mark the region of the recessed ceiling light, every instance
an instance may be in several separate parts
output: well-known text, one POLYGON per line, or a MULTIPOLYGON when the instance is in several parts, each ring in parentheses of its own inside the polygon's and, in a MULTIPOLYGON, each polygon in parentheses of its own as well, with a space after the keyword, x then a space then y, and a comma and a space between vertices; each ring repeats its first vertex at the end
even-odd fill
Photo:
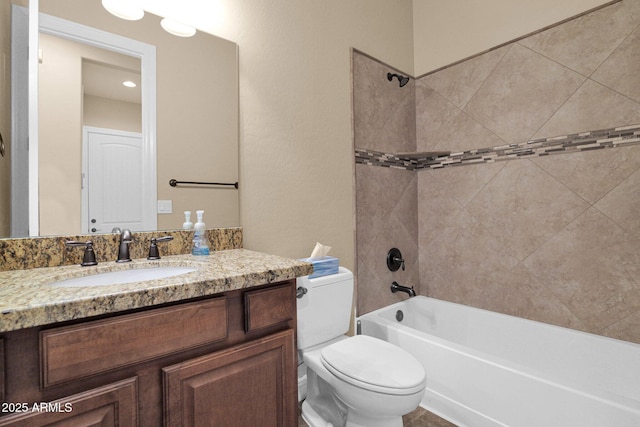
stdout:
POLYGON ((174 35, 181 37, 190 37, 196 34, 196 29, 192 27, 173 20, 168 18, 161 19, 161 25, 164 30, 174 35))
POLYGON ((141 8, 133 6, 129 4, 124 0, 102 0, 102 4, 105 9, 112 14, 122 19, 129 20, 137 20, 141 19, 144 15, 144 10, 141 8))
POLYGON ((123 84, 123 86, 130 88, 134 88, 138 85, 132 81, 125 81, 121 83, 123 84))

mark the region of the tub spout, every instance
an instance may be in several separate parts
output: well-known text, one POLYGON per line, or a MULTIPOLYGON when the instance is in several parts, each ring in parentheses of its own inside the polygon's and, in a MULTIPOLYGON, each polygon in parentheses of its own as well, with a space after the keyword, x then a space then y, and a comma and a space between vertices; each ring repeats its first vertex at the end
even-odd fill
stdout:
POLYGON ((399 291, 407 293, 410 297, 412 297, 416 296, 415 289, 414 291, 413 287, 408 287, 400 285, 396 282, 394 281, 391 285, 391 293, 395 293, 399 291))

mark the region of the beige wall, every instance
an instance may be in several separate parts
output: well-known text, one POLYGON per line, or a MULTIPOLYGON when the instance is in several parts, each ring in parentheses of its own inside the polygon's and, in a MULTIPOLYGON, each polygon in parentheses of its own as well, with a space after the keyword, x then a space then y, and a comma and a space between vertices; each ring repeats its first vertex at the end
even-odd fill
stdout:
POLYGON ((40 234, 46 235, 77 232, 80 228, 81 201, 80 184, 81 168, 82 102, 81 77, 81 57, 77 49, 83 49, 80 45, 53 37, 41 36, 40 44, 44 59, 39 67, 39 182, 40 234))
POLYGON ((136 103, 121 101, 96 96, 86 95, 83 98, 83 125, 88 126, 119 130, 131 132, 141 132, 141 105, 136 103))
POLYGON ((411 7, 409 2, 367 1, 352 1, 306 2, 304 7, 292 7, 290 1, 282 0, 258 6, 261 2, 244 3, 233 19, 239 18, 239 34, 241 82, 241 175, 245 184, 241 194, 242 222, 245 232, 245 246, 292 257, 308 256, 317 240, 333 247, 332 252, 348 268, 354 269, 354 206, 350 79, 351 46, 359 46, 406 69, 412 67, 412 48, 410 26, 411 7))
POLYGON ((537 0, 533 2, 527 2, 507 0, 487 0, 479 2, 475 0, 441 1, 430 0, 413 0, 414 56, 415 67, 413 76, 419 76, 477 54, 577 15, 591 9, 611 2, 611 0, 537 0))

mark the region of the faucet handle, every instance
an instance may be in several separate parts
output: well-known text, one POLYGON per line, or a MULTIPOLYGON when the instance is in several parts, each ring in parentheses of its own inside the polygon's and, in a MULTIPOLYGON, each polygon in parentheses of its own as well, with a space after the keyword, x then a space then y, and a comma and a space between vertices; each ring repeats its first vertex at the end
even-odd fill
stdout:
POLYGON ((173 240, 173 236, 163 236, 165 237, 155 238, 151 238, 151 242, 147 259, 150 260, 156 260, 161 259, 158 248, 157 243, 158 242, 164 242, 173 240))
POLYGON ((405 261, 402 257, 402 255, 399 249, 394 247, 394 248, 390 249, 387 255, 387 266, 390 271, 397 271, 401 267, 404 272, 405 268, 405 261))
POLYGON ((80 246, 85 247, 85 249, 81 266, 93 266, 98 264, 93 246, 93 242, 90 240, 85 242, 75 241, 70 240, 65 242, 66 247, 76 247, 80 246))

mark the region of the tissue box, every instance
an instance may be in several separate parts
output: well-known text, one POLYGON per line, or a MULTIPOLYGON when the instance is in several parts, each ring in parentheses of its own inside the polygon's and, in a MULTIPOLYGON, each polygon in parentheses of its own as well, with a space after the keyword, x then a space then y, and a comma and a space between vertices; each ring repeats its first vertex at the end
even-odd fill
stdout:
POLYGON ((309 279, 338 273, 339 267, 339 259, 337 258, 327 256, 320 259, 313 259, 305 258, 301 260, 312 263, 314 271, 309 277, 309 279))

